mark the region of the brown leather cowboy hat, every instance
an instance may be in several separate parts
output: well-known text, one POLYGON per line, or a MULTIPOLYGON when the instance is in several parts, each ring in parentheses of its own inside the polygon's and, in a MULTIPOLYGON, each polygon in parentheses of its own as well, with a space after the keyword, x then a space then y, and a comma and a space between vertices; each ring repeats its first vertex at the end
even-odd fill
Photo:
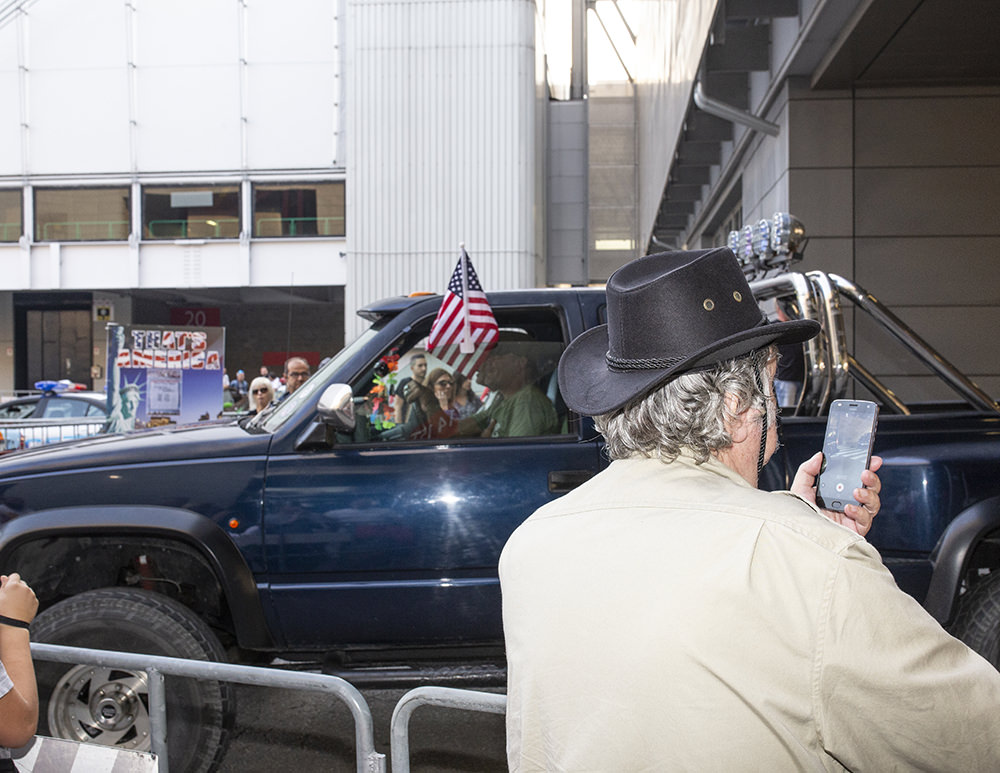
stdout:
POLYGON ((590 329, 573 340, 561 357, 558 369, 559 386, 567 406, 584 415, 598 415, 610 412, 646 394, 676 376, 734 358, 774 343, 798 343, 817 335, 821 326, 809 319, 770 324, 756 303, 742 270, 730 248, 715 248, 706 250, 666 252, 638 258, 615 271, 607 283, 607 324, 590 329))

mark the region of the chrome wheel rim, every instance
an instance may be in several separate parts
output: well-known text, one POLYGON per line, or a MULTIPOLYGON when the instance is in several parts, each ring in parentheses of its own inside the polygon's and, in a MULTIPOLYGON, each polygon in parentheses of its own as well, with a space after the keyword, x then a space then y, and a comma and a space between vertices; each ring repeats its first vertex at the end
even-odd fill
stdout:
POLYGON ((50 731, 56 736, 72 740, 148 752, 151 747, 147 676, 145 672, 84 665, 78 665, 66 672, 54 689, 48 705, 48 719, 50 731))

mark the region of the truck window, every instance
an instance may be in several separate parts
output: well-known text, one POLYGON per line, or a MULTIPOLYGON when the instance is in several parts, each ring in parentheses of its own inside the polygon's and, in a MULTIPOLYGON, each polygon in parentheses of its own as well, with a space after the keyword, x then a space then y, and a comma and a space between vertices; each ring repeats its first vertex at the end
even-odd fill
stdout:
POLYGON ((352 386, 358 415, 356 430, 348 442, 452 442, 481 439, 542 437, 570 433, 570 417, 558 391, 556 367, 565 346, 563 328, 556 313, 546 309, 494 311, 500 330, 500 340, 495 346, 462 353, 458 347, 429 350, 426 341, 434 318, 428 318, 413 326, 408 334, 391 345, 352 386))

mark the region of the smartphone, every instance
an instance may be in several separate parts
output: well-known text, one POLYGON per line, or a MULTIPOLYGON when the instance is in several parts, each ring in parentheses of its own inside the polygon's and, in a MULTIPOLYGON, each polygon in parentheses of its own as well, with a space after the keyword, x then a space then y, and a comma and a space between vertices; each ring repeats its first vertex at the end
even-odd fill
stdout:
POLYGON ((864 400, 834 400, 830 407, 823 447, 824 460, 820 475, 817 480, 817 504, 822 508, 844 512, 845 504, 857 504, 853 496, 853 489, 863 487, 861 478, 862 472, 869 467, 878 416, 878 404, 864 400))

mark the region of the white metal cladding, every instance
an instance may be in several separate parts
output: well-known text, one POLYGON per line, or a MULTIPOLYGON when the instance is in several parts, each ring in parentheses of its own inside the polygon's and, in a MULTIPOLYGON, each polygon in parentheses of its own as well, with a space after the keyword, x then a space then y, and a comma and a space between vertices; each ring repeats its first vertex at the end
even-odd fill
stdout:
POLYGON ((464 241, 486 291, 534 285, 536 165, 541 149, 535 146, 535 6, 528 0, 347 0, 345 87, 348 183, 347 226, 350 242, 345 308, 348 338, 359 329, 354 309, 377 298, 420 290, 443 292, 464 241))
POLYGON ((113 174, 195 172, 210 170, 327 170, 339 163, 340 31, 337 2, 329 0, 244 0, 141 0, 125 3, 120 0, 48 0, 23 6, 25 10, 0 27, 0 135, 0 178, 27 175, 89 176, 113 174))
POLYGON ((653 2, 629 5, 629 10, 640 15, 634 28, 641 30, 656 30, 655 34, 639 34, 637 42, 637 97, 639 101, 639 215, 638 232, 641 246, 646 244, 653 229, 670 166, 678 141, 698 66, 718 0, 657 0, 653 2))

